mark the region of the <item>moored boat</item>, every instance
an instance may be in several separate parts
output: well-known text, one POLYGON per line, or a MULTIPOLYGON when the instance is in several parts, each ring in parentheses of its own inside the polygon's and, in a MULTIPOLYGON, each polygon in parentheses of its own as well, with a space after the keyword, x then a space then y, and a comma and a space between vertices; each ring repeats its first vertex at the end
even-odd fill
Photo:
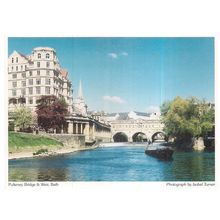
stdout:
POLYGON ((162 160, 172 160, 172 157, 174 150, 170 147, 158 145, 154 145, 156 146, 150 146, 146 148, 145 152, 147 155, 155 157, 162 160))

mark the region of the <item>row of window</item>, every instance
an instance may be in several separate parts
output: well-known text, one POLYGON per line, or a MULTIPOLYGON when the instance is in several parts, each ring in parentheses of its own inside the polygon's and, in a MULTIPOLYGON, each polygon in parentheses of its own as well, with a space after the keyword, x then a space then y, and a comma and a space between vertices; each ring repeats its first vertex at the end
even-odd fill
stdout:
MULTIPOLYGON (((20 67, 20 71, 26 70, 27 66, 25 65, 21 65, 20 67)), ((15 70, 18 71, 19 71, 19 66, 15 66, 15 70)), ((11 66, 11 71, 14 71, 14 66, 11 66)))
MULTIPOLYGON (((15 73, 13 74, 12 75, 13 80, 14 79, 17 78, 17 74, 15 73)), ((26 78, 26 72, 25 72, 23 73, 22 74, 22 78, 26 78)), ((37 70, 37 76, 40 76, 41 74, 40 70, 37 70)), ((46 72, 47 77, 48 76, 50 75, 50 71, 48 69, 46 72)), ((33 76, 33 71, 29 71, 29 76, 33 76)))
MULTIPOLYGON (((42 54, 40 53, 37 54, 39 60, 40 59, 42 58, 42 54)), ((48 52, 46 55, 46 59, 49 59, 50 58, 50 54, 48 52)))
POLYGON ((135 125, 113 125, 112 127, 116 129, 117 128, 136 128, 137 127, 142 128, 140 127, 145 128, 143 127, 148 128, 152 127, 151 128, 160 126, 158 125, 137 125, 139 126, 135 125))
MULTIPOLYGON (((18 57, 17 56, 14 60, 14 56, 11 61, 12 61, 13 64, 16 60, 16 63, 18 63, 19 59, 18 61, 18 57)), ((49 59, 50 58, 50 54, 48 52, 46 55, 46 59, 49 59)), ((42 57, 42 56, 39 52, 38 54, 38 59, 41 59, 42 57)))
MULTIPOLYGON (((50 62, 46 62, 46 67, 49 68, 50 66, 50 62)), ((41 66, 41 62, 37 62, 37 67, 40 67, 41 66)))
MULTIPOLYGON (((51 85, 51 79, 47 78, 45 80, 45 84, 47 85, 51 85)), ((41 78, 37 78, 39 79, 36 79, 36 85, 41 85, 41 78)), ((33 79, 28 79, 28 85, 33 85, 33 79)), ((12 82, 12 85, 14 88, 17 87, 17 81, 13 81, 15 82, 12 82)), ((22 87, 25 87, 26 85, 26 81, 22 81, 21 83, 22 87)))
MULTIPOLYGON (((36 94, 41 94, 41 87, 35 87, 36 94)), ((50 94, 51 93, 50 88, 51 87, 45 87, 45 94, 50 94)), ((31 88, 28 88, 28 93, 29 95, 33 95, 33 87, 29 87, 31 88)), ((17 91, 19 90, 12 90, 12 96, 17 96, 17 91)), ((26 89, 21 89, 21 95, 26 95, 26 89)))
MULTIPOLYGON (((18 70, 22 71, 27 69, 27 67, 28 66, 24 65, 25 66, 21 65, 19 70, 19 66, 15 66, 15 69, 14 68, 14 66, 11 66, 11 71, 13 72, 15 70, 16 71, 20 71, 18 70)), ((46 68, 49 68, 50 66, 50 62, 46 62, 46 68)), ((41 62, 37 62, 37 66, 38 68, 41 67, 41 62)))
MULTIPOLYGON (((18 63, 18 57, 16 57, 16 63, 18 63)), ((12 58, 12 63, 14 63, 14 58, 12 58)))

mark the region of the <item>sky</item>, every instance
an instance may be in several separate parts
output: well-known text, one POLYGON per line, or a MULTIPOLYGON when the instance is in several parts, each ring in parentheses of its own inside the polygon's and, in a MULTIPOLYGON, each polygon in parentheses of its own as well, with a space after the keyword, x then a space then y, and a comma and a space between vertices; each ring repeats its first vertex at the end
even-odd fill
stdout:
POLYGON ((88 106, 89 110, 103 110, 107 112, 122 112, 133 111, 149 112, 158 111, 160 105, 165 101, 172 100, 175 96, 180 96, 184 98, 195 96, 210 102, 214 102, 214 38, 128 38, 111 38, 79 38, 21 38, 8 38, 8 56, 15 50, 26 55, 32 53, 33 48, 38 47, 51 47, 55 49, 61 66, 69 71, 69 77, 73 84, 74 96, 77 98, 79 82, 81 79, 83 88, 84 97, 88 106))

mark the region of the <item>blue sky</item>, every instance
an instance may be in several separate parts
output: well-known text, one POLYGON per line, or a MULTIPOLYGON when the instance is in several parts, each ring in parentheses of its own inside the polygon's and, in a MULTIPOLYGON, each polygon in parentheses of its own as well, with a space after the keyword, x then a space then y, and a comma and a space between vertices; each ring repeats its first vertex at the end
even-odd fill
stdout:
POLYGON ((73 86, 75 98, 77 96, 79 81, 82 81, 84 96, 90 110, 104 110, 108 112, 120 112, 133 110, 147 112, 158 108, 164 101, 173 99, 176 96, 186 97, 193 96, 206 99, 206 101, 214 102, 214 38, 9 38, 8 43, 8 56, 15 50, 24 54, 31 54, 33 47, 43 46, 52 47, 55 49, 62 68, 68 69, 73 86))

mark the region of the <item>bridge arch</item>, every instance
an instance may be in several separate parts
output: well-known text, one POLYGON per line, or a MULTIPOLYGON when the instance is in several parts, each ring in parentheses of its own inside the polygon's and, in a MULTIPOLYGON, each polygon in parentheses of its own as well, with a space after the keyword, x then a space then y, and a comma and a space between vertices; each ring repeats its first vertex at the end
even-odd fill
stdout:
POLYGON ((118 133, 114 134, 113 138, 114 142, 128 142, 128 136, 123 132, 116 132, 118 133))
POLYGON ((151 139, 153 143, 155 140, 165 140, 166 142, 167 138, 167 137, 164 132, 160 131, 156 132, 152 135, 151 139))
POLYGON ((146 134, 142 132, 137 132, 133 134, 132 139, 133 142, 147 142, 148 139, 147 138, 146 134))

